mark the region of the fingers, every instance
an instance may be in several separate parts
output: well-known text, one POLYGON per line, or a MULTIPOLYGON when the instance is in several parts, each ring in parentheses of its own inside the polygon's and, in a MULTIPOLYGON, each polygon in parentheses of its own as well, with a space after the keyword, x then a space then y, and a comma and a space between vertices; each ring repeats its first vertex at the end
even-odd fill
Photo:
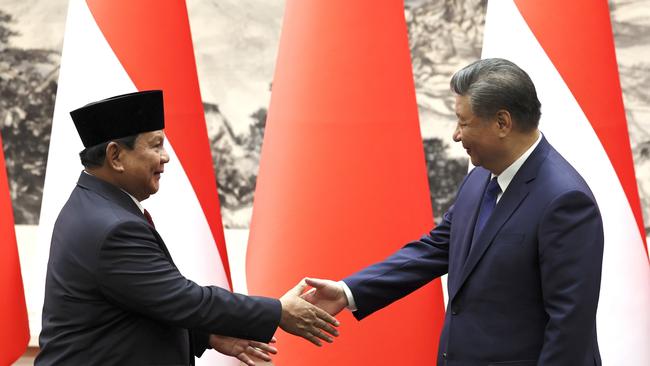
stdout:
POLYGON ((314 303, 316 300, 316 296, 315 298, 316 292, 316 288, 312 288, 302 294, 301 297, 302 298, 307 301, 311 303, 314 303))
POLYGON ((327 312, 317 307, 315 307, 316 315, 317 315, 319 319, 326 321, 328 323, 338 327, 340 324, 336 318, 335 318, 327 312))
MULTIPOLYGON (((306 279, 303 279, 300 283, 286 293, 280 300, 282 307, 282 313, 280 321, 280 327, 289 333, 302 337, 317 346, 322 346, 322 340, 329 343, 333 342, 333 336, 338 336, 338 332, 335 327, 339 326, 338 320, 332 316, 326 311, 312 304, 301 296, 307 285, 306 279)), ((318 296, 318 289, 314 288, 312 292, 305 295, 309 300, 309 296, 318 296)), ((318 286, 320 281, 328 286, 329 285, 327 280, 310 281, 318 286)), ((325 305, 332 300, 325 300, 325 305)), ((318 305, 323 305, 321 300, 318 305)))
POLYGON ((255 366, 255 362, 250 359, 247 355, 247 354, 243 352, 239 354, 238 354, 236 358, 245 364, 249 366, 255 366))
MULTIPOLYGON (((250 342, 250 347, 252 347, 261 350, 261 351, 266 353, 267 352, 273 354, 277 354, 277 350, 276 348, 265 343, 253 341, 250 342)), ((273 342, 275 338, 270 341, 273 342)))
POLYGON ((305 279, 302 279, 296 286, 289 291, 291 293, 295 296, 297 297, 301 295, 306 287, 307 287, 307 282, 306 284, 305 279))
POLYGON ((261 360, 264 361, 268 362, 272 360, 272 358, 265 352, 257 348, 252 346, 248 346, 245 352, 248 356, 252 356, 261 360))
POLYGON ((314 331, 313 332, 312 334, 318 338, 323 340, 329 343, 333 343, 333 338, 328 334, 318 329, 314 331))
POLYGON ((338 336, 339 334, 338 330, 329 324, 321 320, 319 320, 319 322, 315 325, 319 328, 330 334, 335 335, 333 336, 338 336))
POLYGON ((310 332, 308 332, 304 334, 303 333, 302 337, 317 346, 320 347, 322 346, 322 343, 319 338, 312 333, 310 332))
MULTIPOLYGON (((265 343, 254 341, 248 341, 249 345, 245 347, 244 351, 239 353, 236 358, 242 362, 249 366, 255 366, 255 363, 251 357, 255 358, 262 361, 269 362, 273 360, 268 353, 277 354, 277 350, 276 348, 265 343)), ((274 336, 270 342, 275 342, 276 340, 274 336)))

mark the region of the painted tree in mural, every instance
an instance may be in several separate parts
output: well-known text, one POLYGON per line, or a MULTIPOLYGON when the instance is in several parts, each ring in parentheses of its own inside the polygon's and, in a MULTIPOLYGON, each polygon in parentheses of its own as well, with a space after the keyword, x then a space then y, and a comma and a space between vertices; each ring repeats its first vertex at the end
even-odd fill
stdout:
POLYGON ((216 173, 219 197, 225 226, 230 227, 246 226, 249 219, 233 218, 233 214, 251 207, 255 188, 260 155, 267 113, 266 108, 261 107, 250 115, 251 121, 246 132, 236 133, 227 118, 222 114, 217 105, 209 103, 204 103, 213 160, 213 167, 216 173))
POLYGON ((37 224, 41 200, 54 103, 57 86, 56 82, 60 56, 55 51, 39 49, 23 49, 12 47, 9 42, 17 33, 11 29, 12 21, 11 15, 0 11, 0 130, 2 134, 15 220, 16 224, 37 224))
POLYGON ((432 208, 436 218, 436 223, 451 205, 455 197, 459 182, 461 181, 467 172, 467 159, 454 159, 447 156, 447 152, 448 145, 439 138, 423 139, 425 155, 432 208))
MULTIPOLYGON (((422 124, 431 125, 446 123, 455 123, 454 98, 449 88, 449 80, 454 72, 469 62, 480 58, 485 14, 486 0, 457 1, 453 0, 425 1, 408 0, 405 3, 405 15, 408 26, 409 41, 420 119, 422 124)), ((438 137, 425 137, 423 141, 427 166, 431 200, 434 214, 438 222, 453 201, 458 185, 467 171, 468 158, 450 158, 448 151, 451 135, 438 137)))

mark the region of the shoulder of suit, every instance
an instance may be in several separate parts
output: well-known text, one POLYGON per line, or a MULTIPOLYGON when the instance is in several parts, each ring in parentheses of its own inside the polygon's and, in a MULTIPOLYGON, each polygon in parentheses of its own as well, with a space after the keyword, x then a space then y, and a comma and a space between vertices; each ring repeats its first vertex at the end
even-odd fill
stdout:
POLYGON ((75 191, 71 197, 71 207, 68 208, 68 215, 74 215, 78 221, 87 227, 104 232, 113 230, 116 227, 125 224, 132 223, 146 227, 147 224, 143 217, 126 209, 117 202, 111 200, 96 192, 82 188, 75 191))
POLYGON ((548 192, 557 195, 561 195, 567 192, 574 191, 584 192, 589 196, 593 196, 588 184, 578 171, 560 154, 556 150, 552 150, 549 154, 545 162, 541 165, 539 173, 537 177, 541 186, 548 192))

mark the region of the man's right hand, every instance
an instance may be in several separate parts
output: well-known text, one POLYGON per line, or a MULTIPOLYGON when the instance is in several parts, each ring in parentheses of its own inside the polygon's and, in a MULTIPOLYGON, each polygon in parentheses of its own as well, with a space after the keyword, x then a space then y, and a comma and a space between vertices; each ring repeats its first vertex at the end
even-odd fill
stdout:
POLYGON ((338 336, 338 331, 335 327, 340 323, 332 316, 325 311, 311 304, 302 298, 301 296, 307 284, 303 279, 299 284, 282 296, 280 300, 282 307, 282 313, 280 323, 280 327, 287 332, 304 338, 318 346, 322 345, 321 339, 329 343, 333 342, 332 336, 338 336))
POLYGON ((302 298, 327 312, 333 316, 335 316, 349 305, 348 303, 348 299, 340 283, 331 280, 306 278, 305 280, 307 284, 313 288, 302 295, 302 298))

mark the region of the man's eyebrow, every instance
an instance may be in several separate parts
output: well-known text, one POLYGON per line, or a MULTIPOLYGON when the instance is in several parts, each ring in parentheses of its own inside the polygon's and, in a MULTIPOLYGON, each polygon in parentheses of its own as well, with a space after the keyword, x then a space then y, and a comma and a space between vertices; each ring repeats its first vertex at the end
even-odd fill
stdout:
POLYGON ((158 136, 152 136, 152 139, 151 137, 150 142, 154 143, 163 142, 164 140, 164 136, 160 136, 156 135, 158 136))

